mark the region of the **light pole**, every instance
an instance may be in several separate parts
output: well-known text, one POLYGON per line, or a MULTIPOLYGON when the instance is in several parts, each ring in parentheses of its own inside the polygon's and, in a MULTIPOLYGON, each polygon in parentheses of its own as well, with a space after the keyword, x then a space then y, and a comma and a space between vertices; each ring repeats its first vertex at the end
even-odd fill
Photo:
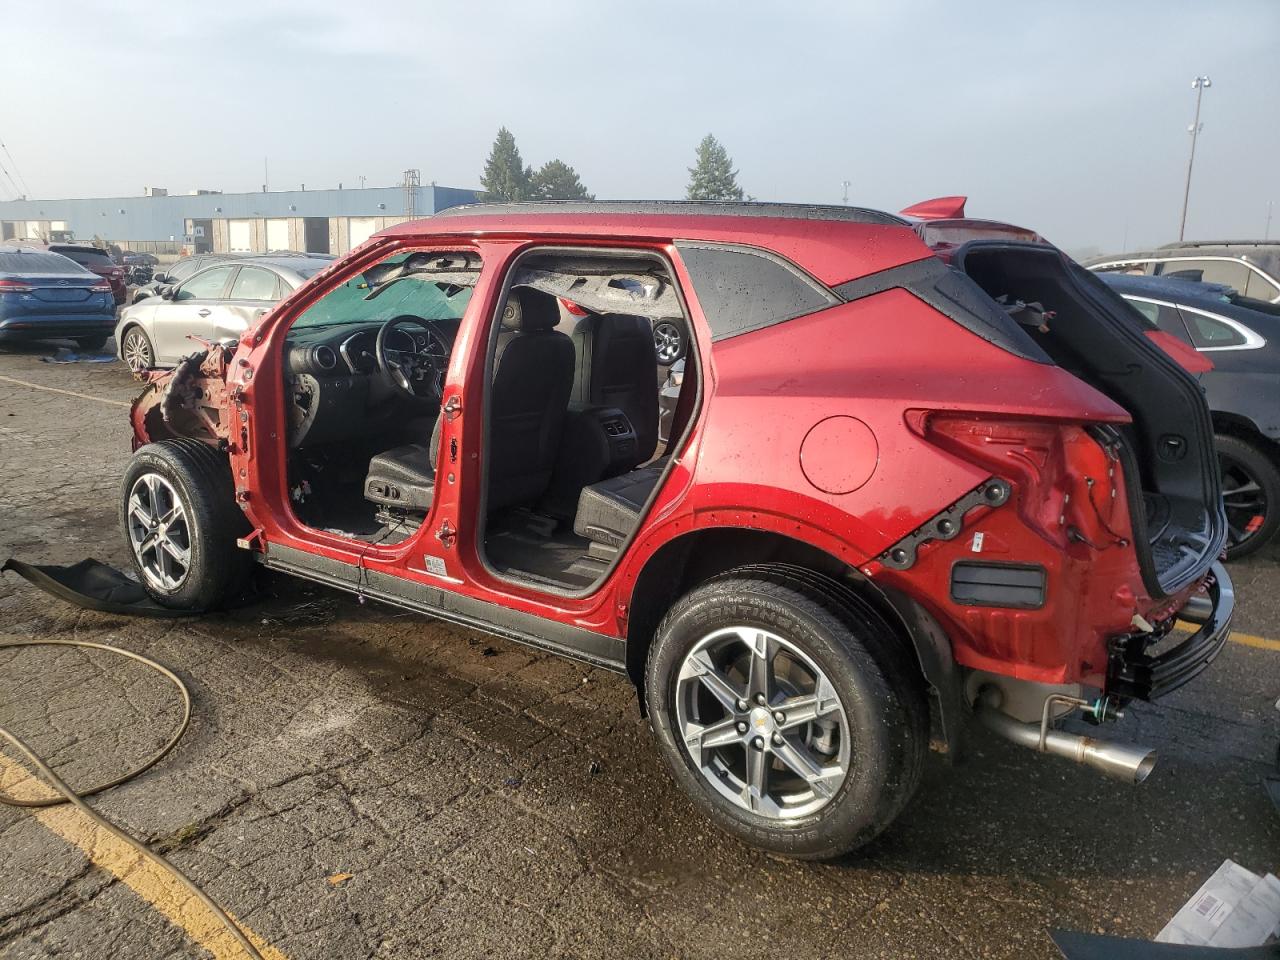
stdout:
POLYGON ((1192 86, 1196 91, 1196 101, 1195 118, 1189 130, 1191 134, 1191 149, 1187 172, 1179 236, 1179 242, 1184 239, 1187 210, 1196 143, 1201 126, 1199 119, 1203 91, 1211 86, 1211 79, 1207 76, 1196 76, 1192 82, 1192 86))
POLYGON ((1264 233, 1264 240, 1269 240, 1269 234, 1271 225, 1274 200, 1269 200, 1267 204, 1267 212, 1266 225, 1264 233))
POLYGON ((851 182, 848 180, 842 180, 842 189, 843 187, 842 202, 844 205, 848 205, 848 190, 851 182))

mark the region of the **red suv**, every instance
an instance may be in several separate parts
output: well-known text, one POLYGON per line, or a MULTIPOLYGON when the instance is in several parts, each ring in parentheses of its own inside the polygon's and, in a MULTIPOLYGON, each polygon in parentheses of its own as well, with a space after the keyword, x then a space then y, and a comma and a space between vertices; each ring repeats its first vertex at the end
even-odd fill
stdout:
POLYGON ((1198 674, 1225 644, 1233 603, 1230 582, 1218 563, 1226 534, 1209 415, 1196 382, 1129 322, 1127 306, 1099 280, 1029 232, 985 229, 961 244, 944 225, 867 210, 763 204, 542 204, 462 208, 383 231, 295 291, 231 346, 212 345, 152 381, 132 409, 136 452, 122 484, 122 520, 140 581, 160 604, 197 611, 217 606, 240 588, 254 563, 623 672, 633 681, 673 776, 719 826, 752 844, 799 857, 829 857, 867 842, 895 818, 916 788, 933 734, 955 755, 970 718, 1033 749, 1066 756, 1133 782, 1151 771, 1152 751, 1060 730, 1065 714, 1110 721, 1127 700, 1157 698, 1198 674), (653 323, 680 320, 692 333, 668 441, 659 444, 653 323), (946 261, 921 239, 936 237, 946 261))

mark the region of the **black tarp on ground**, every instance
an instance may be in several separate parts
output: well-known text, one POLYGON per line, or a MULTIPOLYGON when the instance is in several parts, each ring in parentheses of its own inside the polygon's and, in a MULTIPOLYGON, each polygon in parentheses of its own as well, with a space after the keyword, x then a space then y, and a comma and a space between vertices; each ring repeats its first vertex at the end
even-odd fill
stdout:
POLYGON ((0 571, 13 571, 43 591, 79 607, 105 613, 162 618, 193 616, 191 612, 163 607, 152 600, 141 585, 121 572, 95 559, 89 558, 68 566, 30 564, 11 558, 0 567, 0 571))

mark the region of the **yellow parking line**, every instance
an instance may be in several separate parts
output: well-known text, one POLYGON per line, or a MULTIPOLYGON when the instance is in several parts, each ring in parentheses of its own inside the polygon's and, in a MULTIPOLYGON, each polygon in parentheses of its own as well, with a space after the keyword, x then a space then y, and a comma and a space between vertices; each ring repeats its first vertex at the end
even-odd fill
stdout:
MULTIPOLYGON (((72 805, 33 809, 30 814, 51 832, 80 848, 94 864, 115 876, 217 960, 244 960, 245 952, 215 915, 181 886, 170 872, 146 858, 104 830, 72 805)), ((23 796, 47 795, 47 789, 21 765, 0 754, 0 785, 5 791, 23 796)), ((289 960, 285 955, 232 917, 249 940, 267 960, 289 960)))
POLYGON ((48 392, 128 408, 132 405, 129 402, 114 400, 62 389, 50 387, 7 376, 0 375, 0 381, 14 384, 48 392))
MULTIPOLYGON (((1234 631, 1229 636, 1231 642, 1254 648, 1280 652, 1280 641, 1234 631)), ((1177 628, 1189 632, 1193 632, 1198 629, 1198 625, 1184 621, 1177 621, 1177 628)))
POLYGON ((1280 641, 1270 639, 1247 634, 1233 632, 1230 637, 1230 641, 1243 645, 1259 649, 1275 651, 1280 651, 1280 641))

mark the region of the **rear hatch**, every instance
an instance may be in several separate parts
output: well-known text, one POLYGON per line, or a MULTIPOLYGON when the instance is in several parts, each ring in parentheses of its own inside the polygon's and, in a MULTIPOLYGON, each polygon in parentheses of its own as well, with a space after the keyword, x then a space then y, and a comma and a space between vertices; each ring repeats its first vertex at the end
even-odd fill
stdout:
POLYGON ((1223 551, 1226 530, 1210 415, 1198 381, 1146 337, 1133 321, 1132 309, 1107 285, 1051 245, 1017 239, 976 239, 946 251, 952 267, 965 273, 1005 309, 1056 364, 1116 402, 1133 417, 1129 425, 1091 427, 1095 439, 1115 455, 1123 468, 1144 583, 1155 598, 1176 594, 1199 579, 1223 551))

